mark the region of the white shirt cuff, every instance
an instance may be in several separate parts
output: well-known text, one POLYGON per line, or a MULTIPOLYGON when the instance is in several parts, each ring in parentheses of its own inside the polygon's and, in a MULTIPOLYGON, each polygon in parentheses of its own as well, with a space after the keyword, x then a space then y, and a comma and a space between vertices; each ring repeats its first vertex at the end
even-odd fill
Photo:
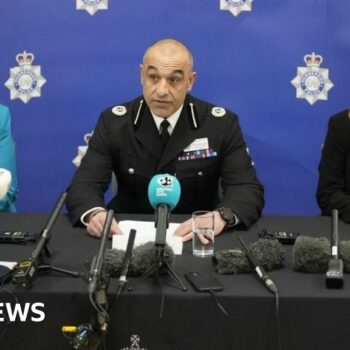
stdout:
POLYGON ((82 214, 80 218, 81 222, 86 226, 88 226, 88 224, 85 220, 85 219, 90 213, 99 209, 106 209, 102 207, 95 207, 91 209, 82 214))

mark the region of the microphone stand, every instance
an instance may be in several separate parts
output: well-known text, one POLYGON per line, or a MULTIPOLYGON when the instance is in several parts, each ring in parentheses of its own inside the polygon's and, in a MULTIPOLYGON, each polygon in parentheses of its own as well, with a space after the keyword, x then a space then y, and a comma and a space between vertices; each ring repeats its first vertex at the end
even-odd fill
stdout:
POLYGON ((48 246, 48 243, 51 237, 51 233, 52 229, 63 206, 67 196, 67 192, 63 192, 59 198, 50 216, 47 224, 42 232, 38 243, 31 255, 28 259, 20 261, 12 278, 12 282, 22 287, 30 288, 32 286, 33 280, 36 274, 40 270, 45 270, 54 271, 69 275, 73 277, 80 277, 80 272, 72 271, 52 266, 53 265, 41 265, 42 256, 44 253, 46 257, 50 257, 52 255, 48 246))
POLYGON ((100 247, 98 253, 94 258, 91 265, 88 290, 89 292, 89 298, 92 305, 96 311, 95 326, 92 327, 97 331, 92 333, 88 342, 89 344, 88 350, 105 350, 106 346, 105 344, 109 321, 108 306, 107 290, 109 282, 109 275, 102 271, 103 259, 106 247, 108 241, 108 237, 114 214, 114 210, 108 210, 103 229, 100 247))
POLYGON ((136 285, 144 280, 148 277, 152 275, 155 281, 161 282, 160 277, 161 273, 166 273, 178 284, 179 288, 183 291, 187 291, 187 288, 172 266, 168 262, 165 258, 166 231, 169 225, 169 210, 167 204, 160 204, 157 208, 155 220, 156 232, 155 248, 156 264, 143 274, 140 278, 136 280, 134 284, 127 289, 131 292, 136 285))
POLYGON ((332 245, 331 258, 328 264, 328 269, 326 273, 326 288, 332 288, 339 289, 343 287, 344 279, 343 273, 344 265, 342 259, 339 258, 339 243, 338 220, 338 209, 334 209, 332 212, 332 245))

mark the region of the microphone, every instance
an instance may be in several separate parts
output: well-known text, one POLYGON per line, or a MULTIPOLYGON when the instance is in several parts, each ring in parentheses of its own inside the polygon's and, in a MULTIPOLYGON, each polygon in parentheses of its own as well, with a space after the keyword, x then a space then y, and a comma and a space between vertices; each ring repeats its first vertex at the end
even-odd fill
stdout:
POLYGON ((131 228, 130 232, 124 257, 122 263, 120 276, 118 281, 117 290, 117 297, 118 299, 127 282, 127 275, 129 268, 130 262, 132 255, 132 251, 135 239, 136 234, 136 230, 131 228))
MULTIPOLYGON (((136 276, 144 275, 144 274, 153 269, 159 264, 159 260, 157 254, 158 250, 157 249, 158 247, 154 245, 154 242, 148 242, 144 244, 136 247, 134 250, 133 258, 131 262, 130 271, 131 275, 136 276)), ((175 262, 175 255, 173 249, 166 243, 163 250, 162 262, 166 265, 173 266, 175 262)))
MULTIPOLYGON (((148 242, 134 248, 131 256, 129 270, 129 275, 135 277, 142 275, 154 267, 158 262, 156 255, 156 247, 154 246, 154 242, 148 242)), ((115 249, 107 249, 104 256, 103 273, 108 274, 113 277, 120 277, 125 253, 123 250, 115 249)), ((171 265, 174 265, 175 259, 175 255, 171 247, 166 244, 164 248, 164 260, 171 265)))
MULTIPOLYGON (((253 269, 246 254, 239 249, 231 249, 227 250, 216 251, 212 259, 213 265, 219 274, 237 274, 253 272, 253 269)), ((250 247, 253 253, 257 258, 260 264, 266 271, 270 271, 281 268, 283 266, 284 256, 284 250, 282 244, 277 240, 262 238, 254 242, 250 247)))
MULTIPOLYGON (((293 267, 294 271, 309 273, 326 273, 328 266, 328 262, 331 257, 331 245, 328 239, 324 237, 319 238, 304 236, 299 236, 296 240, 292 253, 293 267)), ((350 273, 350 241, 339 241, 339 256, 344 264, 344 270, 346 273, 350 273)))
POLYGON ((278 290, 276 286, 269 276, 266 273, 262 266, 261 267, 258 260, 252 251, 248 247, 242 239, 238 236, 237 239, 250 262, 253 265, 256 272, 258 276, 268 289, 268 290, 274 294, 278 294, 278 290))
POLYGON ((3 168, 0 168, 0 199, 2 199, 7 193, 10 187, 12 180, 11 172, 3 168))
POLYGON ((296 239, 292 252, 293 269, 298 272, 315 273, 326 272, 328 263, 330 256, 331 247, 328 239, 324 237, 318 237, 300 236, 296 239))
POLYGON ((339 257, 338 250, 339 252, 339 244, 338 221, 338 210, 333 208, 332 213, 332 241, 331 258, 328 264, 328 269, 326 273, 326 280, 325 280, 327 288, 332 288, 339 289, 343 287, 344 280, 343 271, 344 270, 343 261, 339 257))
POLYGON ((13 282, 20 286, 30 288, 33 279, 36 274, 39 267, 39 259, 44 249, 47 255, 50 255, 47 245, 51 237, 51 231, 63 206, 67 196, 67 192, 62 193, 57 202, 41 235, 38 243, 34 250, 29 258, 20 262, 17 266, 16 271, 13 276, 13 282))
POLYGON ((181 192, 180 184, 176 177, 168 174, 160 174, 154 176, 151 180, 148 187, 148 195, 149 201, 151 205, 156 211, 155 221, 156 233, 156 238, 155 240, 156 246, 164 246, 166 241, 166 231, 168 227, 169 223, 169 216, 170 212, 177 204, 180 198, 181 192))
POLYGON ((350 241, 340 241, 339 244, 339 256, 342 261, 343 261, 344 267, 344 271, 349 274, 350 270, 350 241))
POLYGON ((109 275, 113 277, 119 277, 121 273, 121 268, 123 264, 124 254, 125 256, 125 251, 120 249, 106 249, 104 256, 104 260, 102 269, 102 273, 105 275, 109 275))
POLYGON ((94 257, 91 265, 89 281, 89 286, 88 288, 89 294, 93 294, 96 290, 98 284, 100 284, 104 253, 106 248, 107 240, 108 242, 108 237, 114 214, 114 211, 110 209, 107 213, 102 233, 101 237, 101 241, 99 249, 97 256, 94 257))

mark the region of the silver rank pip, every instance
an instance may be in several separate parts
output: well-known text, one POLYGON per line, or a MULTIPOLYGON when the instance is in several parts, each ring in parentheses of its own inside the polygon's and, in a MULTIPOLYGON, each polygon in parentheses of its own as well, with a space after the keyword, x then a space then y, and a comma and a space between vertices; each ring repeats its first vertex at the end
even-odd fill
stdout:
POLYGON ((10 78, 5 82, 5 86, 10 90, 10 96, 11 100, 19 98, 26 104, 32 97, 41 97, 41 90, 42 86, 46 83, 46 79, 41 75, 41 66, 33 66, 32 63, 35 57, 33 53, 28 53, 25 51, 15 56, 18 63, 18 66, 10 68, 10 78))
POLYGON ((234 16, 238 16, 242 11, 252 11, 252 4, 253 0, 220 0, 220 10, 226 10, 231 12, 234 16))
POLYGON ((79 10, 86 10, 90 15, 94 15, 97 11, 102 10, 107 10, 108 8, 108 0, 76 0, 76 9, 79 10))
POLYGON ((297 76, 291 81, 292 85, 296 88, 296 97, 305 99, 312 105, 318 100, 328 100, 328 92, 334 85, 329 78, 329 70, 324 68, 319 68, 323 60, 322 56, 317 55, 313 52, 312 54, 308 54, 304 56, 304 62, 306 63, 306 67, 297 67, 297 76))

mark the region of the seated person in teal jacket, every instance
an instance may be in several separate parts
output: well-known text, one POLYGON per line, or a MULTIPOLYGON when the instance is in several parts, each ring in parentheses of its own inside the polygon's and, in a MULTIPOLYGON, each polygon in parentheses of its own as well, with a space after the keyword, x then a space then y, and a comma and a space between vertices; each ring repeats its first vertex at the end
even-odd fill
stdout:
POLYGON ((6 169, 10 171, 12 178, 12 183, 10 188, 6 195, 0 201, 0 212, 15 212, 16 210, 14 203, 17 197, 18 193, 17 182, 15 153, 14 142, 12 138, 11 129, 11 117, 10 112, 8 108, 0 104, 0 168, 6 169))

